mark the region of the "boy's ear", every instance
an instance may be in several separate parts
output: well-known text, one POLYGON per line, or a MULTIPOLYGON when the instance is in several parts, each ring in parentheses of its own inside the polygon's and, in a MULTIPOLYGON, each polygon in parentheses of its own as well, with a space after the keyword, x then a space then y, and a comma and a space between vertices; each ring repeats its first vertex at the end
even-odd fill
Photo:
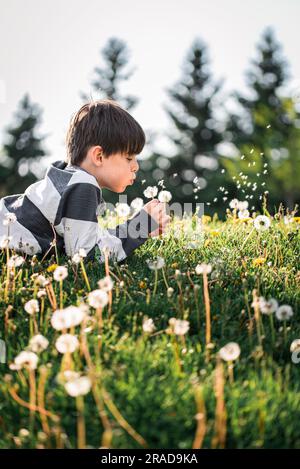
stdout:
POLYGON ((93 162, 97 165, 102 164, 103 160, 103 150, 101 146, 95 146, 91 149, 92 151, 92 156, 93 162))

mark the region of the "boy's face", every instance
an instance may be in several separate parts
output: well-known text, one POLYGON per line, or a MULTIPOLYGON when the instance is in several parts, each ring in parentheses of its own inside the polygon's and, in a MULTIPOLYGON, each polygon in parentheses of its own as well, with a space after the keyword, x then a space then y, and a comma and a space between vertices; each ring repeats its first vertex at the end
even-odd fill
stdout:
POLYGON ((114 192, 119 193, 124 192, 127 186, 133 184, 136 177, 136 173, 139 169, 139 165, 136 158, 136 155, 132 155, 117 153, 108 157, 102 156, 102 160, 100 165, 96 167, 95 172, 96 172, 95 176, 101 188, 102 186, 114 192))

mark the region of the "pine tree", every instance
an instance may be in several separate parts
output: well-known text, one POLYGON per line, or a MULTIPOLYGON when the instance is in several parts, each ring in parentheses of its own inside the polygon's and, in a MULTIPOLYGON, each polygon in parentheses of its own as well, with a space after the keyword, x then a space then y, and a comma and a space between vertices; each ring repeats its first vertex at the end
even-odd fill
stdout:
MULTIPOLYGON (((223 139, 223 124, 216 119, 214 110, 220 103, 220 90, 222 83, 214 83, 208 67, 207 47, 199 40, 195 40, 186 58, 183 69, 183 76, 179 83, 167 92, 175 104, 176 111, 167 107, 166 110, 175 125, 176 134, 171 137, 177 148, 177 154, 170 159, 170 166, 165 172, 168 177, 176 199, 184 202, 193 200, 193 193, 199 192, 195 196, 197 202, 206 202, 212 199, 217 189, 225 180, 221 172, 221 167, 216 148, 223 139)), ((223 205, 222 198, 219 204, 223 205)))
POLYGON ((283 99, 285 108, 289 113, 292 125, 288 125, 289 133, 284 147, 281 147, 279 151, 279 158, 276 158, 273 164, 274 179, 283 197, 278 201, 284 201, 286 207, 293 209, 296 204, 300 205, 300 134, 300 113, 296 103, 290 98, 283 99))
POLYGON ((41 111, 38 105, 32 103, 27 93, 20 102, 15 117, 16 123, 7 129, 7 141, 4 146, 2 154, 0 156, 0 178, 1 196, 11 194, 22 193, 31 184, 37 180, 40 175, 41 164, 41 160, 46 154, 43 145, 44 136, 38 136, 37 129, 41 121, 41 111))
POLYGON ((281 46, 276 40, 271 29, 266 29, 257 48, 257 58, 252 61, 252 66, 247 74, 247 82, 249 89, 249 95, 245 96, 235 93, 236 101, 239 105, 239 112, 230 116, 226 136, 239 149, 239 157, 224 161, 224 165, 228 168, 230 174, 238 180, 241 175, 246 179, 238 181, 238 186, 243 187, 241 197, 252 197, 252 201, 256 203, 262 199, 262 195, 266 188, 269 193, 269 200, 277 205, 285 196, 279 183, 277 168, 286 157, 286 148, 292 130, 294 126, 291 118, 290 107, 287 100, 280 96, 280 90, 286 83, 288 76, 287 71, 287 64, 281 53, 281 46))
MULTIPOLYGON (((102 57, 105 63, 105 67, 95 67, 94 72, 95 76, 91 83, 92 90, 94 90, 102 98, 109 98, 118 102, 128 111, 134 108, 138 102, 137 98, 130 95, 122 96, 119 89, 120 83, 125 82, 132 76, 134 69, 127 71, 125 70, 129 60, 129 52, 125 42, 117 38, 110 38, 101 52, 102 57)), ((81 95, 84 101, 90 101, 90 96, 82 93, 81 95)))

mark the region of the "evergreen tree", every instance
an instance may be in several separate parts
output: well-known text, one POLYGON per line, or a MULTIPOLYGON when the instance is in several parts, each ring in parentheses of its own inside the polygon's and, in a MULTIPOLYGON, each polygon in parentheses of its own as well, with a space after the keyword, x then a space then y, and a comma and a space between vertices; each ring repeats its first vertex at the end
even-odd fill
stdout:
MULTIPOLYGON (((101 95, 101 98, 109 98, 115 100, 123 106, 128 111, 134 108, 139 100, 135 97, 130 95, 122 96, 119 90, 120 83, 125 82, 132 76, 134 69, 126 71, 129 59, 129 53, 125 42, 117 38, 110 38, 101 53, 105 66, 103 67, 95 67, 94 72, 95 76, 91 83, 92 89, 101 95)), ((85 101, 89 101, 90 96, 82 93, 82 97, 85 101)))
MULTIPOLYGON (((200 40, 196 40, 192 45, 184 64, 183 71, 183 76, 179 83, 167 92, 175 104, 175 110, 166 107, 166 110, 175 125, 176 133, 172 138, 177 148, 177 154, 170 159, 170 166, 165 172, 173 188, 173 192, 177 200, 191 202, 194 193, 197 202, 207 202, 212 199, 217 189, 226 180, 221 172, 221 166, 216 147, 223 139, 224 124, 216 118, 214 110, 220 103, 220 94, 221 82, 214 84, 208 65, 207 48, 200 40)), ((222 197, 218 202, 223 206, 222 197)))
POLYGON ((7 129, 7 140, 4 145, 2 154, 0 156, 0 178, 1 196, 11 194, 22 193, 26 188, 40 177, 41 160, 46 154, 43 145, 44 136, 38 136, 37 129, 41 121, 41 111, 39 107, 31 102, 28 94, 26 94, 19 103, 18 109, 15 115, 16 123, 7 129))
POLYGON ((274 181, 276 181, 277 189, 280 188, 280 192, 282 196, 281 200, 285 202, 286 207, 293 209, 296 204, 300 204, 300 133, 300 113, 295 104, 291 98, 287 98, 283 100, 285 109, 289 110, 289 114, 292 124, 288 126, 289 132, 285 145, 278 150, 276 154, 280 157, 275 158, 273 163, 274 181))
POLYGON ((269 193, 269 200, 273 203, 278 205, 285 198, 285 202, 291 202, 291 197, 287 200, 278 176, 278 169, 287 157, 287 147, 291 132, 294 132, 294 126, 291 116, 289 100, 283 99, 280 95, 280 91, 286 83, 288 76, 287 71, 287 65, 281 53, 281 48, 271 29, 267 29, 264 33, 257 49, 257 58, 252 61, 252 66, 247 75, 247 82, 249 89, 249 96, 244 96, 236 92, 235 97, 239 107, 239 112, 230 116, 226 136, 239 150, 239 157, 229 159, 223 163, 228 169, 230 174, 238 180, 240 175, 247 176, 247 179, 237 181, 239 186, 243 187, 243 197, 250 196, 255 203, 262 199, 262 194, 266 189, 269 193))

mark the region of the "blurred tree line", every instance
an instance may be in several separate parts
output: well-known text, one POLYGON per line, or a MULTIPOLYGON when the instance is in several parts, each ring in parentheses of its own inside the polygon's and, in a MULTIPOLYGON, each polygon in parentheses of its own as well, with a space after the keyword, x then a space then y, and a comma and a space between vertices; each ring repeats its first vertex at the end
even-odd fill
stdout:
MULTIPOLYGON (((300 200, 300 101, 286 93, 289 76, 287 63, 272 30, 268 28, 263 34, 257 46, 255 59, 251 61, 247 73, 247 93, 243 95, 237 92, 227 96, 223 90, 223 81, 215 81, 210 70, 207 46, 198 39, 193 42, 184 60, 181 78, 166 92, 171 103, 164 108, 169 117, 171 125, 167 136, 175 149, 172 155, 155 150, 156 135, 147 130, 147 158, 140 158, 140 169, 136 183, 125 191, 130 200, 141 195, 143 190, 149 185, 157 185, 162 179, 165 187, 172 192, 174 202, 205 202, 205 213, 224 213, 231 199, 248 200, 250 209, 259 209, 264 194, 267 195, 269 209, 276 209, 281 202, 291 210, 300 200)), ((7 138, 0 156, 0 195, 23 192, 28 185, 38 179, 41 163, 46 153, 44 146, 44 136, 39 135, 38 129, 41 119, 41 111, 26 94, 19 105, 14 124, 7 129, 7 138)), ((102 65, 94 68, 91 88, 102 98, 108 97, 116 100, 131 114, 138 102, 138 98, 131 95, 123 95, 121 89, 124 82, 128 81, 134 72, 134 68, 129 68, 130 57, 126 42, 112 37, 101 51, 102 65)), ((118 196, 105 190, 105 200, 116 203, 118 196)), ((80 95, 85 102, 91 99, 84 93, 80 95)))

